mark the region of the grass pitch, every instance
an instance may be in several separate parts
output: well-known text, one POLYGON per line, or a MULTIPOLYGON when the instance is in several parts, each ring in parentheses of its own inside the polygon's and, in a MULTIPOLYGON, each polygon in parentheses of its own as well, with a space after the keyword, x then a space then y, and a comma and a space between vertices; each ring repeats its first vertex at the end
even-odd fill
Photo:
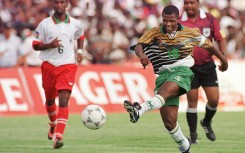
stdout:
MULTIPOLYGON (((147 113, 135 124, 130 123, 128 114, 124 113, 107 113, 107 122, 100 130, 90 130, 83 126, 80 118, 80 114, 74 114, 70 116, 64 137, 64 147, 56 151, 52 149, 52 141, 47 139, 48 124, 48 120, 47 116, 36 116, 6 117, 0 117, 0 153, 52 153, 56 152, 63 153, 179 153, 177 146, 166 132, 163 126, 159 113, 154 112, 150 113, 147 113)), ((245 153, 245 112, 218 112, 215 117, 213 123, 213 128, 216 134, 217 140, 214 142, 209 141, 206 137, 204 131, 198 123, 199 144, 192 145, 192 153, 245 153)), ((179 113, 179 123, 185 135, 189 135, 185 114, 186 113, 179 113)), ((203 117, 204 113, 198 113, 199 119, 203 117)))

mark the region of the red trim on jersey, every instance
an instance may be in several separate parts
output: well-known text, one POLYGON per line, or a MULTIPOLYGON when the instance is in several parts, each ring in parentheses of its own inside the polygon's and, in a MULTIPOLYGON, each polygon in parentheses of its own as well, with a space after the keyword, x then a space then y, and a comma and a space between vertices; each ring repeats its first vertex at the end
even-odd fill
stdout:
POLYGON ((52 19, 56 25, 57 24, 58 24, 62 22, 66 23, 70 23, 70 18, 66 13, 66 17, 64 21, 61 21, 53 15, 52 14, 52 19), (58 21, 58 22, 57 23, 57 21, 58 21))
POLYGON ((32 43, 32 47, 39 44, 42 44, 42 42, 37 41, 33 41, 32 43))
POLYGON ((85 35, 83 35, 78 39, 80 40, 84 40, 85 39, 85 35))
POLYGON ((54 16, 52 16, 52 19, 55 24, 57 24, 56 19, 55 21, 54 16))
POLYGON ((70 23, 70 17, 68 15, 68 23, 70 23))

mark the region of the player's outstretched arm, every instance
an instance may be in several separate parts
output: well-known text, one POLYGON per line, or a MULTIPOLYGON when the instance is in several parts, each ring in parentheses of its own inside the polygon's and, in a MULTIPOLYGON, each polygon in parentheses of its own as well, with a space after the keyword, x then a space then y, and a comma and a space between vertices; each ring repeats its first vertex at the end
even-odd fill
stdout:
POLYGON ((227 56, 227 43, 225 39, 226 38, 223 39, 219 41, 218 40, 218 44, 219 48, 223 55, 227 56))
POLYGON ((143 53, 143 48, 141 44, 137 44, 135 48, 135 52, 137 56, 140 60, 141 63, 145 70, 145 67, 149 65, 149 60, 147 56, 143 53))
POLYGON ((219 70, 222 71, 222 72, 227 70, 228 68, 228 61, 225 55, 216 48, 213 46, 209 46, 211 47, 206 48, 207 50, 218 58, 220 59, 220 61, 219 70))

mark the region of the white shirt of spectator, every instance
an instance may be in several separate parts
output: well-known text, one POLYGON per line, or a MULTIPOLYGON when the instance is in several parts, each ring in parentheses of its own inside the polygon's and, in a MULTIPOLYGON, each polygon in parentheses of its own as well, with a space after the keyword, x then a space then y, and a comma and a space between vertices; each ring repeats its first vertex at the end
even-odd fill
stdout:
POLYGON ((12 31, 10 38, 6 39, 4 35, 0 35, 0 67, 11 67, 16 65, 17 63, 18 57, 22 55, 22 53, 19 47, 21 44, 21 39, 13 32, 12 31))
POLYGON ((42 61, 46 61, 50 63, 55 66, 58 66, 68 64, 72 64, 76 63, 76 57, 74 49, 74 46, 77 39, 84 39, 84 33, 81 22, 78 20, 74 18, 67 15, 65 22, 61 22, 53 16, 47 18, 41 21, 34 33, 33 36, 34 36, 33 45, 43 43, 43 44, 47 44, 51 42, 56 38, 61 41, 62 47, 48 49, 44 51, 40 51, 40 55, 39 56, 42 61))
POLYGON ((21 50, 26 57, 26 61, 27 65, 32 66, 41 66, 42 61, 41 60, 39 57, 39 52, 34 50, 32 47, 32 43, 33 39, 32 36, 27 36, 20 47, 21 49, 21 50))

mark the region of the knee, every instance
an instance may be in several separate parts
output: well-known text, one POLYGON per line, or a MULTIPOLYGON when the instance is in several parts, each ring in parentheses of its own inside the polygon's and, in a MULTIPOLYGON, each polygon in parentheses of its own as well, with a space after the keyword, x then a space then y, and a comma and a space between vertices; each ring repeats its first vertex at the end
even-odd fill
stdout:
POLYGON ((193 96, 189 94, 188 94, 187 98, 188 102, 188 105, 191 106, 195 107, 196 106, 198 101, 198 97, 197 96, 193 96))
POLYGON ((197 108, 198 102, 198 98, 196 97, 191 96, 187 96, 188 106, 190 108, 197 108))
POLYGON ((165 120, 164 123, 165 128, 169 131, 172 131, 176 126, 176 122, 174 122, 169 120, 165 120))
POLYGON ((51 100, 46 100, 46 104, 49 106, 51 106, 55 103, 55 99, 51 100))
POLYGON ((64 98, 60 98, 59 101, 59 106, 62 107, 67 107, 68 105, 68 99, 64 98))
POLYGON ((214 100, 212 101, 208 101, 207 105, 212 108, 217 108, 218 106, 218 100, 214 100))
POLYGON ((165 99, 172 97, 173 97, 173 94, 169 91, 166 89, 162 89, 164 90, 159 90, 156 94, 161 96, 165 99))
POLYGON ((212 98, 208 98, 208 102, 207 103, 210 107, 215 108, 218 106, 219 98, 220 97, 210 97, 212 98))
POLYGON ((197 108, 197 104, 198 106, 197 101, 189 101, 188 99, 188 108, 197 108))

